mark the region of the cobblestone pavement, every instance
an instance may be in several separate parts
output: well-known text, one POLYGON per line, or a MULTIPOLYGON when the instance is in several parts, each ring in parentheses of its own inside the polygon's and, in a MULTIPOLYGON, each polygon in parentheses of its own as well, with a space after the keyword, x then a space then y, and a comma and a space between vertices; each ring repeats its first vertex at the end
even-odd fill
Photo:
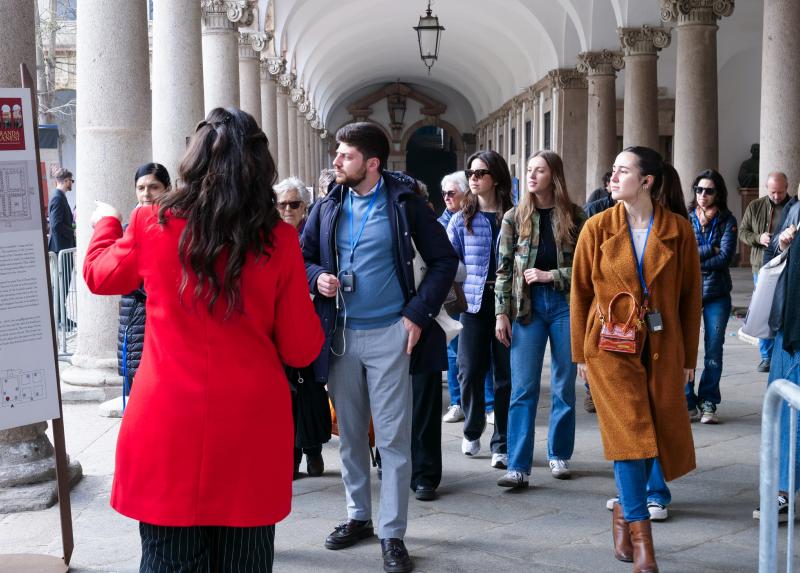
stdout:
MULTIPOLYGON (((615 492, 611 463, 603 458, 596 417, 581 408, 583 391, 579 384, 577 428, 572 481, 553 480, 546 466, 546 440, 549 399, 549 367, 543 372, 543 393, 538 416, 532 488, 514 493, 494 485, 501 472, 490 468, 486 448, 474 459, 460 454, 460 424, 443 424, 444 473, 439 498, 433 502, 410 501, 410 518, 406 540, 419 572, 494 571, 565 571, 628 572, 632 567, 614 560, 611 547, 610 515, 604 501, 615 492)), ((698 470, 670 484, 673 496, 669 521, 652 526, 661 572, 756 571, 759 529, 751 514, 758 502, 758 457, 761 403, 767 376, 754 371, 759 358, 757 348, 735 337, 742 321, 731 318, 726 339, 719 426, 693 424, 698 470)), ((113 467, 113 455, 119 421, 98 416, 96 404, 67 404, 64 409, 68 452, 83 465, 85 477, 72 493, 75 545, 73 572, 133 572, 138 570, 139 546, 137 523, 116 514, 108 505, 113 467)), ((322 542, 336 523, 345 516, 345 501, 339 470, 336 438, 323 449, 327 469, 323 477, 296 480, 292 515, 277 527, 275 572, 344 571, 351 573, 381 571, 380 548, 376 538, 337 553, 323 549, 322 542)), ((55 508, 45 511, 0 516, 0 553, 36 552, 58 555, 60 550, 58 515, 55 508)), ((737 272, 734 306, 745 306, 751 285, 749 271, 737 272)), ((253 448, 255 455, 270 455, 268 444, 253 448)), ((373 479, 373 493, 376 500, 380 481, 373 479)))

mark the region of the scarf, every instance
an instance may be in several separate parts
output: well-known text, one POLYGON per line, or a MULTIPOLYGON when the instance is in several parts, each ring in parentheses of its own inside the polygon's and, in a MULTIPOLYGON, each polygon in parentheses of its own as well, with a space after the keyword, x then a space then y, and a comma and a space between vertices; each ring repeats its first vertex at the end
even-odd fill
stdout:
POLYGON ((705 209, 705 210, 698 205, 695 210, 700 225, 704 228, 708 226, 719 211, 717 205, 712 205, 705 209))

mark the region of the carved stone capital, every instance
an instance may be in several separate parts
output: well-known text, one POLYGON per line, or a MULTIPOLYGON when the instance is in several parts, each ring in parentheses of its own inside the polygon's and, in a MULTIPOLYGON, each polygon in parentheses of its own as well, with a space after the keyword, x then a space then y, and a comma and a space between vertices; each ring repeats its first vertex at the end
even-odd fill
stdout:
POLYGON ((575 69, 569 68, 560 68, 548 71, 548 76, 551 81, 552 86, 558 89, 586 89, 588 86, 586 76, 581 72, 575 69))
POLYGON ((617 71, 621 70, 624 66, 623 52, 604 49, 600 51, 586 52, 579 53, 577 57, 578 62, 576 67, 579 72, 584 73, 590 76, 604 75, 615 76, 617 71))
POLYGON ((299 100, 298 105, 298 113, 305 117, 310 110, 311 106, 309 101, 303 97, 303 99, 299 100))
POLYGON ((665 22, 677 22, 678 25, 689 24, 715 25, 720 18, 733 15, 735 0, 660 0, 661 20, 665 22))
POLYGON ((302 101, 303 101, 305 96, 305 92, 304 88, 300 85, 296 85, 290 89, 290 94, 292 103, 299 106, 302 101))
POLYGON ((261 60, 262 71, 268 73, 274 80, 278 81, 279 76, 284 73, 286 62, 282 57, 268 57, 261 60))
POLYGON ((209 28, 230 29, 235 29, 237 25, 245 26, 249 26, 253 23, 257 0, 201 0, 201 8, 204 25, 209 28))
POLYGON ((316 111, 313 107, 309 101, 309 109, 307 113, 306 114, 306 118, 311 124, 313 128, 313 126, 317 116, 317 112, 316 111))
POLYGON ((269 39, 266 34, 262 33, 248 32, 239 31, 239 59, 259 59, 259 54, 265 47, 269 39))
POLYGON ((639 28, 618 28, 618 32, 622 48, 625 56, 640 55, 655 55, 660 50, 669 46, 671 41, 671 29, 662 27, 653 27, 645 25, 639 28))
POLYGON ((328 138, 328 133, 326 129, 323 129, 320 133, 320 139, 324 140, 328 138))

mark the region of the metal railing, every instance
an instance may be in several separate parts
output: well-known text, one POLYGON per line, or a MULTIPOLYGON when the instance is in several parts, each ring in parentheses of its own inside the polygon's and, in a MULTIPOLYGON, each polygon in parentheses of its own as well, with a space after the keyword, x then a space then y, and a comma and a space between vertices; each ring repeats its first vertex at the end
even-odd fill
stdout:
POLYGON ((68 339, 72 338, 77 332, 77 298, 75 274, 75 248, 61 250, 57 257, 57 278, 54 282, 54 287, 57 291, 57 296, 53 296, 58 310, 54 310, 54 318, 56 319, 59 349, 59 353, 65 355, 69 354, 67 349, 68 339))
POLYGON ((789 463, 787 544, 786 572, 791 573, 793 569, 794 543, 795 466, 797 439, 797 412, 800 408, 800 387, 787 379, 779 379, 770 384, 765 395, 762 416, 762 426, 760 456, 760 519, 759 546, 759 573, 777 573, 778 554, 777 550, 778 514, 777 495, 778 497, 780 463, 781 417, 783 402, 789 402, 789 463))

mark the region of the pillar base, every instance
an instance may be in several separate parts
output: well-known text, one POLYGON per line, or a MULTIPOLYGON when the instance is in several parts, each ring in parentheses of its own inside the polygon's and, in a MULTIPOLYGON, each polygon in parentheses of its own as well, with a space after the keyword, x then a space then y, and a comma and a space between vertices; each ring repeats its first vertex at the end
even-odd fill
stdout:
MULTIPOLYGON (((0 514, 44 510, 56 504, 58 500, 58 490, 55 476, 54 457, 44 461, 49 463, 52 476, 48 481, 32 484, 0 488, 0 514)), ((71 489, 82 479, 82 467, 78 462, 70 461, 68 467, 68 474, 69 488, 71 489)))
MULTIPOLYGON (((62 402, 68 403, 77 402, 103 402, 122 395, 122 377, 117 374, 116 367, 116 360, 113 361, 113 367, 104 367, 96 365, 89 366, 77 365, 75 357, 72 358, 73 365, 62 366, 60 373, 61 377, 61 386, 62 402)), ((81 363, 79 358, 77 364, 81 363)), ((101 362, 108 362, 106 359, 101 362)))
POLYGON ((120 396, 105 401, 99 405, 99 414, 104 417, 113 418, 122 418, 123 403, 121 394, 120 396))

